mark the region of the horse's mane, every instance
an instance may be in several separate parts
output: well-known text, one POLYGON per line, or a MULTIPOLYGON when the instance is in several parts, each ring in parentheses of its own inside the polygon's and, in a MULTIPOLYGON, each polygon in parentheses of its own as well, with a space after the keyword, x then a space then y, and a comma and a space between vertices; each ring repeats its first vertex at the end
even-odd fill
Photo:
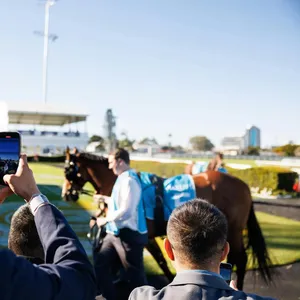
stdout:
POLYGON ((79 157, 85 160, 88 160, 92 162, 96 162, 101 163, 107 166, 108 168, 108 159, 103 156, 91 154, 92 153, 82 152, 79 155, 79 157))

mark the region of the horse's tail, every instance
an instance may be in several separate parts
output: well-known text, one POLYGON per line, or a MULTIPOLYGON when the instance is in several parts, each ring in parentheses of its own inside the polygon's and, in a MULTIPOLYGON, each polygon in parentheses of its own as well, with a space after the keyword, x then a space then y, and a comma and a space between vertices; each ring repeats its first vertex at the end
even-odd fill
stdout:
POLYGON ((260 273, 262 277, 266 283, 270 283, 272 280, 272 276, 271 271, 269 267, 271 265, 271 261, 262 232, 254 212, 253 203, 252 203, 247 223, 248 235, 248 244, 247 248, 251 247, 253 252, 252 256, 253 258, 253 265, 257 265, 255 264, 258 263, 258 268, 260 273))

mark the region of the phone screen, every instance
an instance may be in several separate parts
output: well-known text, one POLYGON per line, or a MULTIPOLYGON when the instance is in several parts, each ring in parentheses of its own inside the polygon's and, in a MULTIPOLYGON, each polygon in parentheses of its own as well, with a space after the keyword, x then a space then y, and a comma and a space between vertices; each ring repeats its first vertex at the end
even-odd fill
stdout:
POLYGON ((220 269, 220 274, 227 283, 229 284, 231 280, 231 276, 232 268, 230 264, 221 264, 220 269))
POLYGON ((19 160, 20 154, 20 139, 16 133, 12 134, 9 133, 5 134, 1 133, 0 138, 0 185, 4 185, 5 183, 3 181, 3 176, 7 174, 15 174, 18 167, 19 160))

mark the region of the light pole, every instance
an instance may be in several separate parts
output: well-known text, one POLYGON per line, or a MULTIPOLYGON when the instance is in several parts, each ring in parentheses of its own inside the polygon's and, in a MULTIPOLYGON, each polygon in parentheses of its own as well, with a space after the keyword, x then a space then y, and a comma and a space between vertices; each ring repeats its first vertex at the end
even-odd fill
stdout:
POLYGON ((105 122, 104 126, 105 130, 105 134, 106 140, 108 144, 107 147, 108 152, 115 150, 117 142, 117 139, 115 131, 116 125, 116 118, 113 114, 112 109, 107 109, 105 116, 105 122))
POLYGON ((168 134, 169 142, 169 146, 168 144, 169 148, 171 148, 172 142, 172 134, 170 134, 172 133, 168 134))
POLYGON ((49 39, 50 39, 54 42, 58 37, 57 35, 51 34, 49 36, 49 30, 50 12, 50 7, 54 5, 56 2, 56 0, 46 0, 45 5, 45 19, 44 32, 40 32, 36 31, 34 33, 36 34, 44 37, 44 43, 43 64, 43 100, 46 105, 47 101, 47 87, 48 67, 48 47, 49 39))

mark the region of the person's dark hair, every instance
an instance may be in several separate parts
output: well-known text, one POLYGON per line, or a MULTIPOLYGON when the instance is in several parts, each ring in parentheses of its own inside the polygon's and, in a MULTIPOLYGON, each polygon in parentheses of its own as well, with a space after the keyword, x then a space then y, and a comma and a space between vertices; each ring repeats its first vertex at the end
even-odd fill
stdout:
POLYGON ((112 152, 112 154, 116 160, 118 159, 122 159, 125 163, 129 165, 130 163, 130 159, 128 151, 124 150, 126 149, 120 148, 118 148, 112 152))
POLYGON ((193 200, 185 203, 174 210, 171 215, 167 227, 167 236, 179 260, 183 262, 185 261, 196 266, 200 265, 204 265, 222 254, 227 238, 228 227, 226 218, 222 212, 218 208, 204 200, 198 199, 193 200))
POLYGON ((24 204, 12 215, 10 230, 8 240, 8 248, 13 251, 17 255, 38 258, 44 260, 44 254, 43 247, 40 240, 35 223, 33 214, 32 214, 28 205, 24 204))

